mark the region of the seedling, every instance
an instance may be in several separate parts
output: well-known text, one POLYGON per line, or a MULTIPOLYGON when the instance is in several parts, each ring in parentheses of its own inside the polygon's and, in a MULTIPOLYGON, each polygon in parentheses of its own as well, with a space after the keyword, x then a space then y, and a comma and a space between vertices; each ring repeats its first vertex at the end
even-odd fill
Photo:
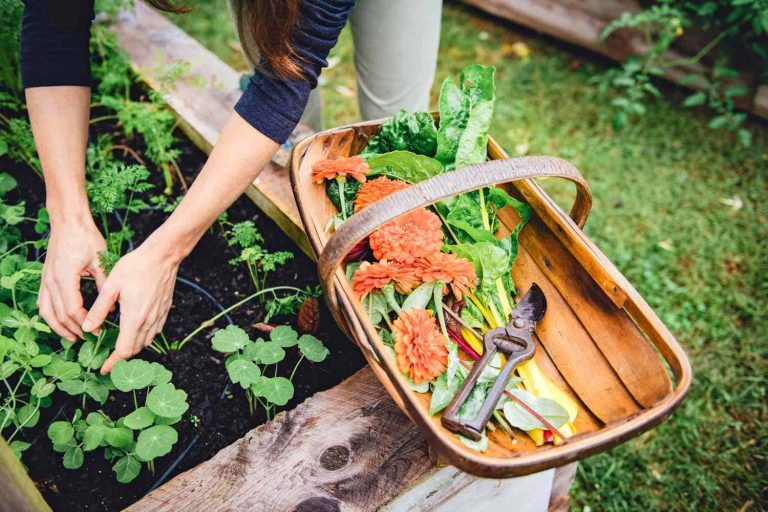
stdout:
POLYGON ((268 419, 271 419, 274 408, 287 404, 294 395, 293 377, 300 364, 305 358, 313 362, 322 362, 330 353, 320 340, 311 335, 299 335, 289 326, 279 326, 272 330, 268 341, 258 337, 254 342, 243 329, 233 324, 214 333, 212 341, 213 349, 228 355, 225 364, 230 380, 245 390, 251 415, 258 405, 263 409, 268 419), (286 355, 285 349, 298 346, 301 356, 287 378, 278 375, 278 364, 283 361, 286 355), (269 369, 272 376, 267 375, 269 369))

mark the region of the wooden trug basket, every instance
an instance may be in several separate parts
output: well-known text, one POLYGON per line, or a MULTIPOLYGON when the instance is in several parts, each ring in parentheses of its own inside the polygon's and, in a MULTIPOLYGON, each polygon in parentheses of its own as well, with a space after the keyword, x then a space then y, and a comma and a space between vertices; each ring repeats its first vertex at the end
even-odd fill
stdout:
MULTIPOLYGON (((490 162, 438 175, 390 196, 348 218, 331 237, 325 232, 328 220, 338 212, 327 197, 324 186, 312 183, 312 165, 321 160, 359 154, 369 138, 379 132, 381 120, 320 132, 301 141, 294 149, 290 170, 294 195, 312 248, 318 259, 319 271, 327 302, 337 322, 361 349, 372 368, 396 403, 424 433, 433 449, 455 467, 479 476, 499 478, 520 476, 563 465, 610 448, 659 424, 681 403, 691 384, 691 366, 683 349, 639 294, 581 230, 591 207, 591 196, 582 177, 571 164, 553 157, 524 157, 510 159, 492 138, 488 147, 490 162), (429 395, 411 392, 393 360, 383 350, 384 345, 345 278, 342 262, 349 249, 377 228, 404 213, 454 195, 494 184, 533 206, 533 216, 520 235, 520 251, 511 274, 521 294, 535 281, 543 290, 548 302, 548 311, 536 329, 536 361, 543 372, 578 403, 577 434, 563 444, 537 447, 522 431, 513 441, 505 432, 489 432, 489 448, 482 454, 463 445, 456 436, 442 427, 439 415, 429 416, 429 395), (532 178, 547 176, 563 177, 577 184, 577 198, 569 218, 532 178)), ((503 231, 514 227, 519 219, 513 209, 507 208, 499 213, 503 231)))

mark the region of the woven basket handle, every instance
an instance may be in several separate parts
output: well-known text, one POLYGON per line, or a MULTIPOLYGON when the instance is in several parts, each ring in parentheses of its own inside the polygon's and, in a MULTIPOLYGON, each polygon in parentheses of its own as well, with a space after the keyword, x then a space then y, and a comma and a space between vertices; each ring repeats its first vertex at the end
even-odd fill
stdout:
POLYGON ((587 184, 580 172, 570 162, 554 157, 521 157, 499 160, 493 160, 435 176, 393 194, 361 210, 342 223, 328 241, 318 260, 319 276, 327 299, 333 308, 339 308, 339 302, 333 287, 334 276, 345 256, 358 242, 383 225, 412 210, 430 205, 440 200, 486 187, 524 179, 550 177, 560 177, 576 184, 577 194, 570 215, 579 228, 584 225, 592 204, 592 197, 587 184))

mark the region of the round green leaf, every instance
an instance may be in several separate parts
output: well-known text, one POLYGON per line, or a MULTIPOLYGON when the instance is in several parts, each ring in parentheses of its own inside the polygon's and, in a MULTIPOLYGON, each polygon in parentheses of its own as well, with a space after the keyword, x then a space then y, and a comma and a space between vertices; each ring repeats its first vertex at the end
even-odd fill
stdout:
POLYGON ((65 380, 57 384, 58 388, 68 394, 74 396, 80 395, 85 393, 85 382, 81 380, 73 379, 69 380, 65 380))
MULTIPOLYGON (((92 451, 100 447, 105 440, 106 436, 110 429, 111 428, 103 424, 94 424, 87 427, 83 435, 83 449, 86 451, 92 451)), ((113 435, 113 440, 115 440, 115 435, 113 435)), ((119 438, 117 442, 121 442, 119 438)))
POLYGON ((86 420, 87 425, 107 425, 111 426, 111 421, 101 412, 92 412, 87 415, 86 420))
POLYGON ((227 328, 218 330, 214 335, 212 339, 212 346, 214 350, 225 353, 229 353, 237 351, 243 348, 249 340, 247 333, 241 328, 235 325, 229 325, 227 328))
POLYGON ((306 334, 301 336, 298 341, 299 348, 302 354, 309 360, 313 362, 321 362, 326 359, 330 352, 323 344, 321 340, 311 335, 306 334))
POLYGON ((81 367, 78 363, 64 360, 57 358, 53 358, 50 364, 43 368, 44 375, 55 378, 59 380, 71 380, 77 378, 81 373, 81 367))
POLYGON ((64 453, 63 460, 63 464, 66 469, 77 469, 81 467, 84 461, 84 455, 83 450, 78 447, 73 447, 75 448, 71 448, 64 453))
POLYGON ((256 343, 256 346, 254 350, 259 362, 262 364, 274 364, 282 361, 285 357, 285 351, 278 343, 271 341, 270 342, 256 343))
POLYGON ((228 374, 233 383, 238 384, 245 389, 251 386, 260 377, 261 373, 258 366, 249 360, 241 359, 234 359, 227 367, 228 374))
POLYGON ((50 440, 55 444, 62 444, 66 443, 72 439, 74 435, 74 428, 68 421, 57 421, 52 423, 47 430, 47 434, 50 440))
POLYGON ((286 378, 282 377, 276 377, 272 378, 264 378, 261 387, 261 394, 270 402, 279 406, 285 405, 294 395, 294 388, 292 382, 286 378))
POLYGON ((161 364, 156 362, 152 362, 151 364, 154 374, 154 378, 151 384, 152 386, 156 386, 162 384, 170 382, 172 377, 172 372, 168 370, 161 364))
POLYGON ((141 464, 137 458, 131 455, 122 457, 111 467, 115 473, 117 481, 125 484, 129 483, 139 475, 141 468, 141 464))
POLYGON ((186 400, 187 396, 186 392, 176 389, 171 383, 155 386, 147 395, 146 406, 155 414, 161 417, 167 418, 171 418, 182 415, 189 407, 186 400))
POLYGON ((291 347, 296 345, 298 340, 298 335, 294 329, 289 326, 276 326, 270 333, 270 339, 282 347, 291 347))
POLYGON ((158 425, 142 431, 139 435, 135 450, 135 454, 142 460, 147 462, 169 453, 178 439, 178 435, 176 431, 173 427, 162 425, 158 425))
POLYGON ((55 391, 56 387, 54 383, 50 383, 44 378, 39 378, 35 383, 30 390, 33 395, 39 398, 45 397, 51 394, 55 391))
POLYGON ((37 368, 43 367, 47 365, 52 361, 52 357, 47 354, 39 354, 31 359, 29 362, 30 366, 37 368))
POLYGON ((113 428, 109 428, 105 434, 105 439, 108 444, 113 447, 123 449, 128 449, 133 441, 133 433, 130 429, 123 427, 117 427, 113 428))
POLYGON ((145 361, 138 359, 128 361, 122 360, 117 362, 111 370, 110 375, 112 382, 118 390, 126 392, 145 388, 151 384, 155 377, 155 371, 151 364, 145 361))
POLYGON ((160 425, 173 425, 181 421, 182 417, 183 416, 175 416, 177 417, 168 418, 156 417, 155 420, 155 424, 160 425))
POLYGON ((23 425, 23 428, 29 428, 33 427, 38 423, 40 416, 40 412, 38 408, 31 404, 27 404, 19 409, 16 414, 16 421, 18 425, 23 425))
POLYGON ((153 424, 155 417, 154 413, 147 407, 141 407, 132 412, 128 415, 124 417, 123 422, 125 426, 133 430, 137 430, 145 428, 153 424))

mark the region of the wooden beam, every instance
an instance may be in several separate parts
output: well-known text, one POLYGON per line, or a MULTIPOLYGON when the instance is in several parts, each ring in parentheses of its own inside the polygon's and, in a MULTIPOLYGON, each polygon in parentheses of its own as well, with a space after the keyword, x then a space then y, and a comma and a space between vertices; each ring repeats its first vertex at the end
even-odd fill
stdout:
POLYGON ((0 512, 42 512, 51 510, 22 465, 14 454, 4 438, 0 435, 0 512))
POLYGON ((381 510, 392 512, 403 510, 438 511, 460 510, 486 511, 499 510, 513 503, 518 510, 547 511, 551 491, 554 469, 522 478, 503 480, 479 479, 450 467, 436 469, 431 462, 427 445, 420 433, 395 405, 370 369, 366 367, 333 389, 316 394, 293 410, 279 414, 273 421, 257 428, 207 461, 175 478, 127 509, 132 512, 154 512, 184 510, 231 510, 358 511, 381 510))
MULTIPOLYGON (((211 152, 241 93, 239 82, 240 74, 163 16, 138 1, 133 13, 121 13, 113 27, 121 46, 125 49, 136 72, 152 88, 159 89, 161 78, 171 65, 187 61, 190 69, 165 96, 170 107, 180 120, 180 126, 189 139, 207 153, 211 152)), ((279 225, 307 255, 313 255, 306 239, 285 168, 273 163, 267 166, 246 191, 255 204, 279 225)))
MULTIPOLYGON (((462 0, 466 3, 491 14, 514 22, 559 39, 585 48, 613 59, 621 61, 632 55, 643 54, 647 48, 641 32, 624 29, 615 32, 603 43, 599 42, 599 37, 604 28, 624 12, 637 12, 641 10, 640 2, 636 0, 462 0)), ((758 116, 768 119, 768 85, 757 85, 750 97, 737 98, 737 106, 758 116)), ((701 90, 706 88, 708 82, 703 78, 707 70, 699 63, 666 70, 666 78, 678 84, 681 79, 691 73, 702 75, 700 79, 684 86, 694 89, 701 90)), ((693 56, 683 54, 676 50, 670 50, 664 57, 669 60, 681 60, 693 56)), ((748 77, 743 83, 748 86, 752 72, 747 72, 748 77)))

